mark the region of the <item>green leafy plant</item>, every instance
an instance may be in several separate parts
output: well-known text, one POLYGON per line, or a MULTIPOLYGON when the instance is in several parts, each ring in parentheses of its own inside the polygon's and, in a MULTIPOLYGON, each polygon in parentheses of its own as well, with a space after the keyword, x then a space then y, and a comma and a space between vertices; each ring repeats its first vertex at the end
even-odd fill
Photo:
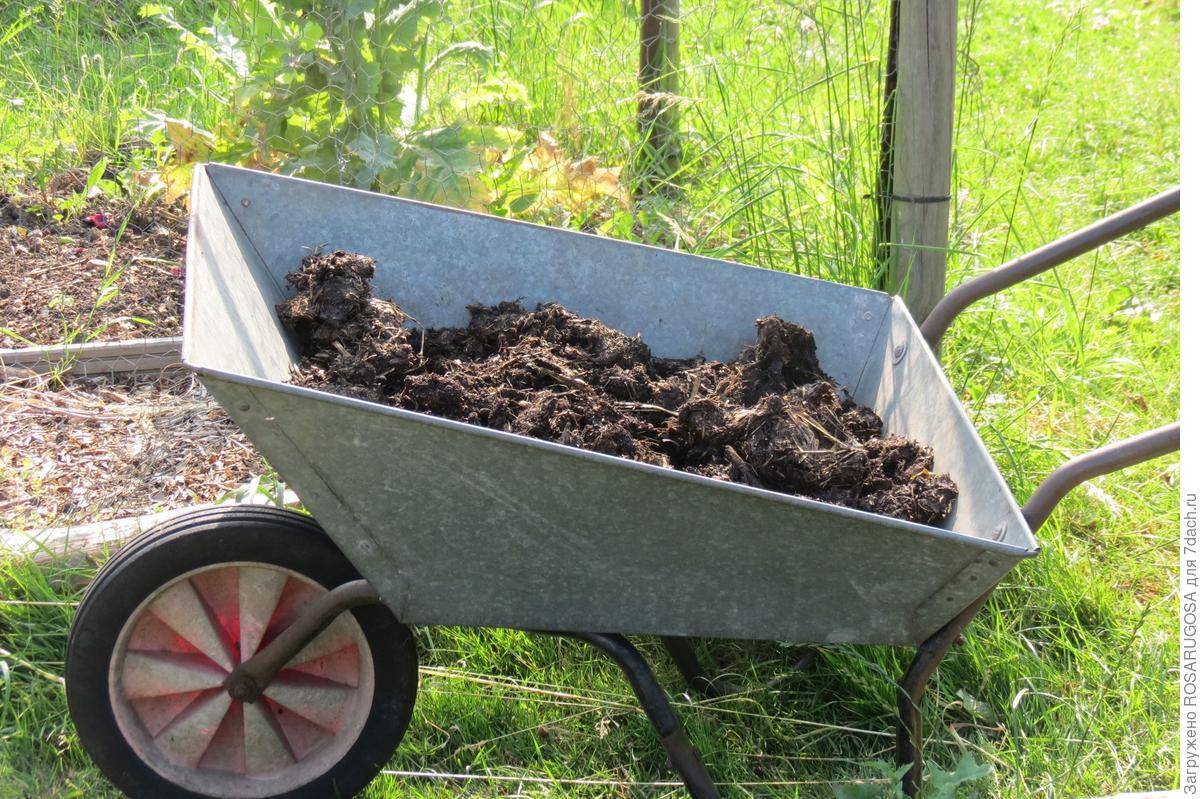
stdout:
POLYGON ((403 5, 365 0, 229 0, 209 25, 195 31, 181 23, 167 5, 143 5, 141 15, 155 17, 177 30, 184 45, 224 71, 234 89, 231 96, 232 118, 216 132, 216 158, 346 185, 434 201, 482 207, 488 190, 477 178, 499 152, 519 138, 512 130, 474 122, 486 106, 524 101, 524 91, 494 77, 433 101, 429 93, 430 79, 451 64, 467 62, 487 71, 493 66, 492 49, 475 41, 459 41, 433 51, 432 25, 444 15, 444 0, 413 0, 403 5))
POLYGON ((148 326, 154 325, 151 321, 140 317, 123 317, 115 318, 101 324, 96 324, 96 316, 99 309, 116 298, 119 293, 118 282, 126 267, 116 267, 115 262, 117 248, 124 234, 132 215, 132 211, 122 219, 113 240, 106 262, 97 299, 84 315, 79 316, 64 329, 63 343, 67 344, 92 342, 111 326, 122 321, 131 321, 137 324, 148 326))
MULTIPOLYGON (((947 772, 932 763, 926 764, 926 777, 920 795, 923 799, 966 799, 981 796, 977 790, 979 783, 993 773, 991 764, 977 762, 972 754, 964 752, 953 768, 947 772)), ((903 799, 902 778, 909 769, 909 765, 899 766, 887 761, 875 760, 866 764, 868 768, 880 774, 879 778, 834 786, 835 799, 903 799)))
POLYGON ((288 487, 272 469, 263 474, 258 475, 236 488, 228 491, 218 497, 215 504, 219 505, 232 504, 252 504, 269 505, 280 508, 288 507, 288 487))
POLYGON ((43 11, 43 4, 37 4, 21 9, 16 15, 15 19, 11 19, 0 31, 0 46, 4 46, 14 39, 24 30, 34 24, 36 16, 43 11))
POLYGON ((94 196, 108 166, 108 158, 101 158, 91 168, 82 188, 58 204, 58 212, 54 215, 57 220, 70 220, 78 216, 86 202, 94 196))

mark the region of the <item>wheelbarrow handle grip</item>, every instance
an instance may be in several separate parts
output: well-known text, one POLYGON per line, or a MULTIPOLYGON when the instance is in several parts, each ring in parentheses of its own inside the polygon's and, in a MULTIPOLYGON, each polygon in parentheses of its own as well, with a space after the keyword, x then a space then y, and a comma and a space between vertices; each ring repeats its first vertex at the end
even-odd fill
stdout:
POLYGON ((921 326, 921 333, 932 348, 936 348, 951 323, 965 308, 977 301, 1059 265, 1069 260, 1178 211, 1180 206, 1180 188, 1176 187, 1048 244, 962 284, 946 295, 932 310, 921 326))
POLYGON ((1180 447, 1180 423, 1176 423, 1117 442, 1071 459, 1053 471, 1037 489, 1022 508, 1022 513, 1032 531, 1036 532, 1067 493, 1080 484, 1090 479, 1177 451, 1180 447))

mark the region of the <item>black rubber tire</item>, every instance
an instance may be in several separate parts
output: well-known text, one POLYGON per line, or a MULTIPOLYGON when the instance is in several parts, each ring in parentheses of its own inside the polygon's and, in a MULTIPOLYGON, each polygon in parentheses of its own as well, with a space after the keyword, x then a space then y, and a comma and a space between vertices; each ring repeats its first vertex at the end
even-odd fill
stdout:
MULTIPOLYGON (((361 576, 315 522, 300 513, 275 508, 242 506, 194 511, 149 530, 112 558, 98 574, 78 609, 68 640, 65 675, 68 706, 83 746, 101 770, 120 789, 133 798, 204 797, 165 779, 138 757, 119 730, 111 704, 108 687, 109 666, 122 627, 145 599, 181 574, 207 566, 236 561, 260 562, 291 569, 330 589, 361 576)), ((353 796, 365 787, 385 765, 402 738, 412 716, 417 686, 417 654, 411 633, 385 606, 358 607, 352 611, 370 646, 375 672, 375 693, 363 731, 344 757, 326 773, 292 791, 276 795, 290 799, 322 799, 353 796)))

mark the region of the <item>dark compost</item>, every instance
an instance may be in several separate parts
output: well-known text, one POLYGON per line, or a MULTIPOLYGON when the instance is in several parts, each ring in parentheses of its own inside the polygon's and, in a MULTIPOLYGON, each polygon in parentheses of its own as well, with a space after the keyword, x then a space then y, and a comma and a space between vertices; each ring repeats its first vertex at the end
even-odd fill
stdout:
POLYGON ((292 383, 685 471, 928 524, 940 523, 951 511, 959 490, 949 476, 933 472, 933 452, 909 438, 883 434, 881 420, 872 410, 855 404, 819 366, 815 340, 808 330, 772 315, 757 321, 757 341, 733 362, 657 358, 639 336, 630 336, 550 303, 527 312, 516 302, 470 307, 468 327, 425 330, 396 304, 372 296, 373 259, 340 251, 310 254, 288 280, 298 293, 276 307, 281 320, 295 333, 302 352, 292 383))

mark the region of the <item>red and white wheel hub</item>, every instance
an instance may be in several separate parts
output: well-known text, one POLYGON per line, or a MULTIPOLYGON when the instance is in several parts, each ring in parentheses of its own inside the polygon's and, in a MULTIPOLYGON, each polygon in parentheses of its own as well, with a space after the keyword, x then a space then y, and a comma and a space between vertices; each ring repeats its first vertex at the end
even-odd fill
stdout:
POLYGON ((301 610, 328 591, 297 572, 266 563, 224 563, 190 572, 165 585, 140 605, 120 632, 110 665, 108 686, 117 725, 134 752, 157 773, 181 787, 205 795, 243 799, 281 794, 314 780, 336 766, 358 738, 370 714, 375 682, 373 663, 365 636, 350 612, 342 614, 283 668, 254 704, 233 700, 221 684, 233 668, 253 655, 293 622, 301 610))

